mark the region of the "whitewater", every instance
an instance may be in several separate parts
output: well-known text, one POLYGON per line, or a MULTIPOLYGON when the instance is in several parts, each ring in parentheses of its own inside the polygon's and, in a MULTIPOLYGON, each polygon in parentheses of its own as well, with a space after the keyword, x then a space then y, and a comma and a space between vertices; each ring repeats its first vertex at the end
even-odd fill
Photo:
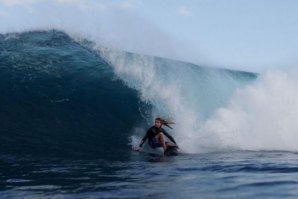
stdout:
MULTIPOLYGON (((203 66, 185 61, 180 61, 177 52, 165 53, 164 49, 170 46, 167 39, 156 46, 144 40, 141 36, 134 38, 139 32, 125 33, 123 37, 119 37, 124 30, 117 27, 117 23, 102 29, 102 19, 97 18, 91 7, 81 7, 92 11, 83 16, 76 8, 69 8, 57 13, 45 8, 43 13, 21 7, 17 10, 9 9, 7 14, 0 14, 0 87, 1 91, 0 170, 0 198, 180 198, 184 197, 191 198, 297 198, 298 147, 296 143, 298 126, 296 119, 298 115, 297 68, 269 70, 259 74, 243 71, 203 66), (133 152, 130 147, 137 145, 146 131, 152 124, 156 115, 172 119, 176 123, 173 130, 167 129, 176 140, 181 150, 181 156, 168 158, 156 155, 133 152), (139 49, 132 46, 133 42, 140 43, 139 49), (10 16, 18 11, 20 18, 10 16), (147 46, 157 53, 149 54, 147 46)), ((125 16, 121 22, 128 18, 127 12, 114 15, 115 19, 125 16)), ((47 2, 47 6, 58 9, 58 4, 47 2)), ((41 3, 32 1, 33 8, 41 3)))
POLYGON ((127 55, 122 53, 110 52, 103 52, 105 58, 110 61, 116 73, 129 87, 137 89, 140 93, 142 100, 150 102, 154 108, 152 115, 162 115, 171 118, 178 123, 175 132, 181 143, 180 146, 188 153, 199 153, 206 150, 228 150, 232 149, 249 150, 289 150, 294 151, 298 150, 296 142, 298 126, 294 119, 298 115, 297 108, 298 102, 297 97, 297 69, 291 69, 287 71, 273 70, 258 75, 251 73, 232 71, 219 69, 201 68, 188 64, 177 62, 173 63, 138 55, 127 55))

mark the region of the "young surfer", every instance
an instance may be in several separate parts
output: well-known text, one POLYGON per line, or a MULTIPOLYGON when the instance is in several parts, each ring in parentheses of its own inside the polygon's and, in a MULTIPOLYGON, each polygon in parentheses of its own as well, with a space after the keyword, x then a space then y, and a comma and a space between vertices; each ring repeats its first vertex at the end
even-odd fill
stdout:
POLYGON ((174 146, 178 147, 173 137, 168 134, 162 127, 162 125, 164 125, 170 128, 171 128, 169 124, 174 124, 173 122, 167 121, 159 117, 155 119, 155 125, 149 128, 146 134, 141 141, 138 148, 135 150, 141 150, 143 145, 148 138, 148 143, 150 146, 150 147, 154 149, 154 148, 163 147, 164 151, 166 151, 167 147, 174 146), (165 141, 165 136, 168 137, 171 142, 169 142, 165 141))

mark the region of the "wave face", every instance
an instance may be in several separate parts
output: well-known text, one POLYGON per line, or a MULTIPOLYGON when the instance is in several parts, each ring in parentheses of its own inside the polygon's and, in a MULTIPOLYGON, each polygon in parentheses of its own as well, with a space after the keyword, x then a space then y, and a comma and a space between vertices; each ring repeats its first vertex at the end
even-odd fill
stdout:
POLYGON ((63 32, 55 31, 45 32, 27 32, 19 34, 10 34, 0 35, 0 110, 0 124, 1 128, 0 139, 1 153, 22 153, 59 156, 66 155, 103 156, 107 155, 111 156, 127 150, 128 137, 131 133, 132 127, 142 122, 142 117, 138 109, 142 104, 139 99, 137 91, 129 88, 115 76, 112 67, 105 62, 102 58, 73 40, 63 32), (107 149, 113 149, 107 154, 107 149))

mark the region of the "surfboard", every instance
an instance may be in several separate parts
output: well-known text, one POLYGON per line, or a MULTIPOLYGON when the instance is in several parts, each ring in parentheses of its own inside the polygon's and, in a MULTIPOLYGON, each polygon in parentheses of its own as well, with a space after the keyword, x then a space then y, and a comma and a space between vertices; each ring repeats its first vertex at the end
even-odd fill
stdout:
POLYGON ((168 146, 165 152, 164 151, 164 155, 169 156, 178 156, 178 147, 176 146, 168 146))
MULTIPOLYGON (((139 151, 138 152, 150 154, 157 155, 174 156, 178 156, 179 152, 178 147, 176 146, 168 146, 166 151, 164 152, 162 148, 161 147, 159 148, 153 149, 150 147, 145 145, 143 149, 139 151)), ((135 149, 132 150, 136 151, 135 149)))

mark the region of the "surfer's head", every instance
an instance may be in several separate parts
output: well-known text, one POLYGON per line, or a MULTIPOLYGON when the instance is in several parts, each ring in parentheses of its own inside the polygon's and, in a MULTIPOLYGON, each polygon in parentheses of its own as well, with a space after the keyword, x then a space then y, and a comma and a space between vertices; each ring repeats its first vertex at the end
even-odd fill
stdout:
POLYGON ((155 127, 159 128, 163 125, 164 125, 172 129, 173 128, 169 125, 171 124, 175 124, 175 123, 169 120, 164 119, 159 117, 158 117, 156 118, 155 119, 155 127))
POLYGON ((163 122, 164 121, 160 118, 155 118, 155 127, 160 128, 162 126, 163 122))

